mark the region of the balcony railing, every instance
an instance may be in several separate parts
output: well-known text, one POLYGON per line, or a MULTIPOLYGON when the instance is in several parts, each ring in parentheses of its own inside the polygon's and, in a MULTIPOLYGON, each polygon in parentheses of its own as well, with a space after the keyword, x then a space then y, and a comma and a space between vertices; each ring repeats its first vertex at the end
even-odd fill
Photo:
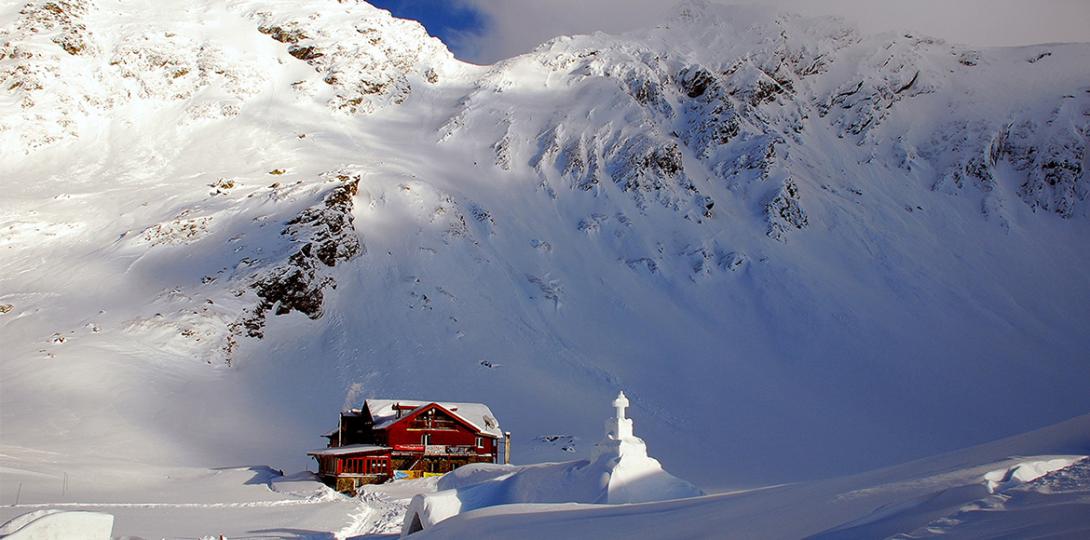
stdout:
POLYGON ((427 456, 469 456, 476 454, 474 446, 462 445, 426 445, 424 448, 424 454, 427 456))

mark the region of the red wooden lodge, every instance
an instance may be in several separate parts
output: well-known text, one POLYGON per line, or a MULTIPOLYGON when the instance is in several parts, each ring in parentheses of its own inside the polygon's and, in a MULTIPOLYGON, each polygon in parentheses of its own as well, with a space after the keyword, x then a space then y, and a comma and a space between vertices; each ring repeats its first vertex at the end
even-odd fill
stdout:
MULTIPOLYGON (((323 482, 340 491, 353 491, 362 484, 382 483, 396 477, 415 477, 430 473, 445 473, 467 463, 498 462, 500 440, 505 439, 498 422, 486 405, 477 403, 430 402, 409 400, 368 399, 362 408, 342 411, 338 428, 325 435, 329 440, 327 448, 307 453, 318 461, 319 475, 323 482)), ((509 461, 507 445, 504 459, 509 461)))

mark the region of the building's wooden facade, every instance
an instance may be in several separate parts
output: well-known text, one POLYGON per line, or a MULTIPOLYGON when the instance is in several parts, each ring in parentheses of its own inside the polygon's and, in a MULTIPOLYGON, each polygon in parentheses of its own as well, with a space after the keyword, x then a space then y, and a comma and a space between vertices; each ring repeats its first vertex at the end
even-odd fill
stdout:
POLYGON ((319 475, 323 482, 339 491, 352 492, 361 485, 385 482, 394 475, 390 453, 390 448, 372 445, 353 444, 342 447, 332 447, 307 453, 318 461, 319 475))
POLYGON ((360 485, 384 482, 396 477, 413 477, 431 473, 445 473, 467 463, 498 462, 499 442, 503 435, 489 409, 484 404, 427 402, 404 400, 367 400, 362 408, 342 412, 338 428, 325 435, 329 440, 328 448, 308 453, 318 461, 319 473, 323 481, 341 491, 352 491, 360 485))

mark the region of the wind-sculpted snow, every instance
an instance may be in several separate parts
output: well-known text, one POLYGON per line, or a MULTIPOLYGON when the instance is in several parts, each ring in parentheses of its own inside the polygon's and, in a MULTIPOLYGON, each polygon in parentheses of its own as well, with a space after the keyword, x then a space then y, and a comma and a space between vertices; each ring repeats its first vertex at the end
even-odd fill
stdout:
POLYGON ((898 102, 937 91, 937 85, 942 81, 941 66, 934 66, 936 58, 947 53, 940 43, 928 38, 917 38, 911 35, 896 37, 878 47, 857 47, 845 52, 842 62, 856 63, 858 70, 828 95, 819 97, 817 112, 822 117, 827 117, 837 127, 838 135, 864 141, 867 133, 881 125, 898 102))

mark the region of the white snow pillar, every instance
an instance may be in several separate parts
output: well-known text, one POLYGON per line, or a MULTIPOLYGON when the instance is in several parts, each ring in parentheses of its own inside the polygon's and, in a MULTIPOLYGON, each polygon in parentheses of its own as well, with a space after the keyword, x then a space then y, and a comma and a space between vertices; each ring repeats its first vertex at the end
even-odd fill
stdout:
POLYGON ((621 419, 625 418, 625 410, 629 405, 629 401, 622 391, 621 391, 618 396, 613 402, 612 404, 616 409, 616 418, 621 419))
POLYGON ((629 406, 630 402, 621 390, 618 396, 612 403, 616 411, 616 416, 607 423, 607 439, 609 435, 618 440, 633 438, 633 425, 631 420, 625 417, 625 409, 629 406))

